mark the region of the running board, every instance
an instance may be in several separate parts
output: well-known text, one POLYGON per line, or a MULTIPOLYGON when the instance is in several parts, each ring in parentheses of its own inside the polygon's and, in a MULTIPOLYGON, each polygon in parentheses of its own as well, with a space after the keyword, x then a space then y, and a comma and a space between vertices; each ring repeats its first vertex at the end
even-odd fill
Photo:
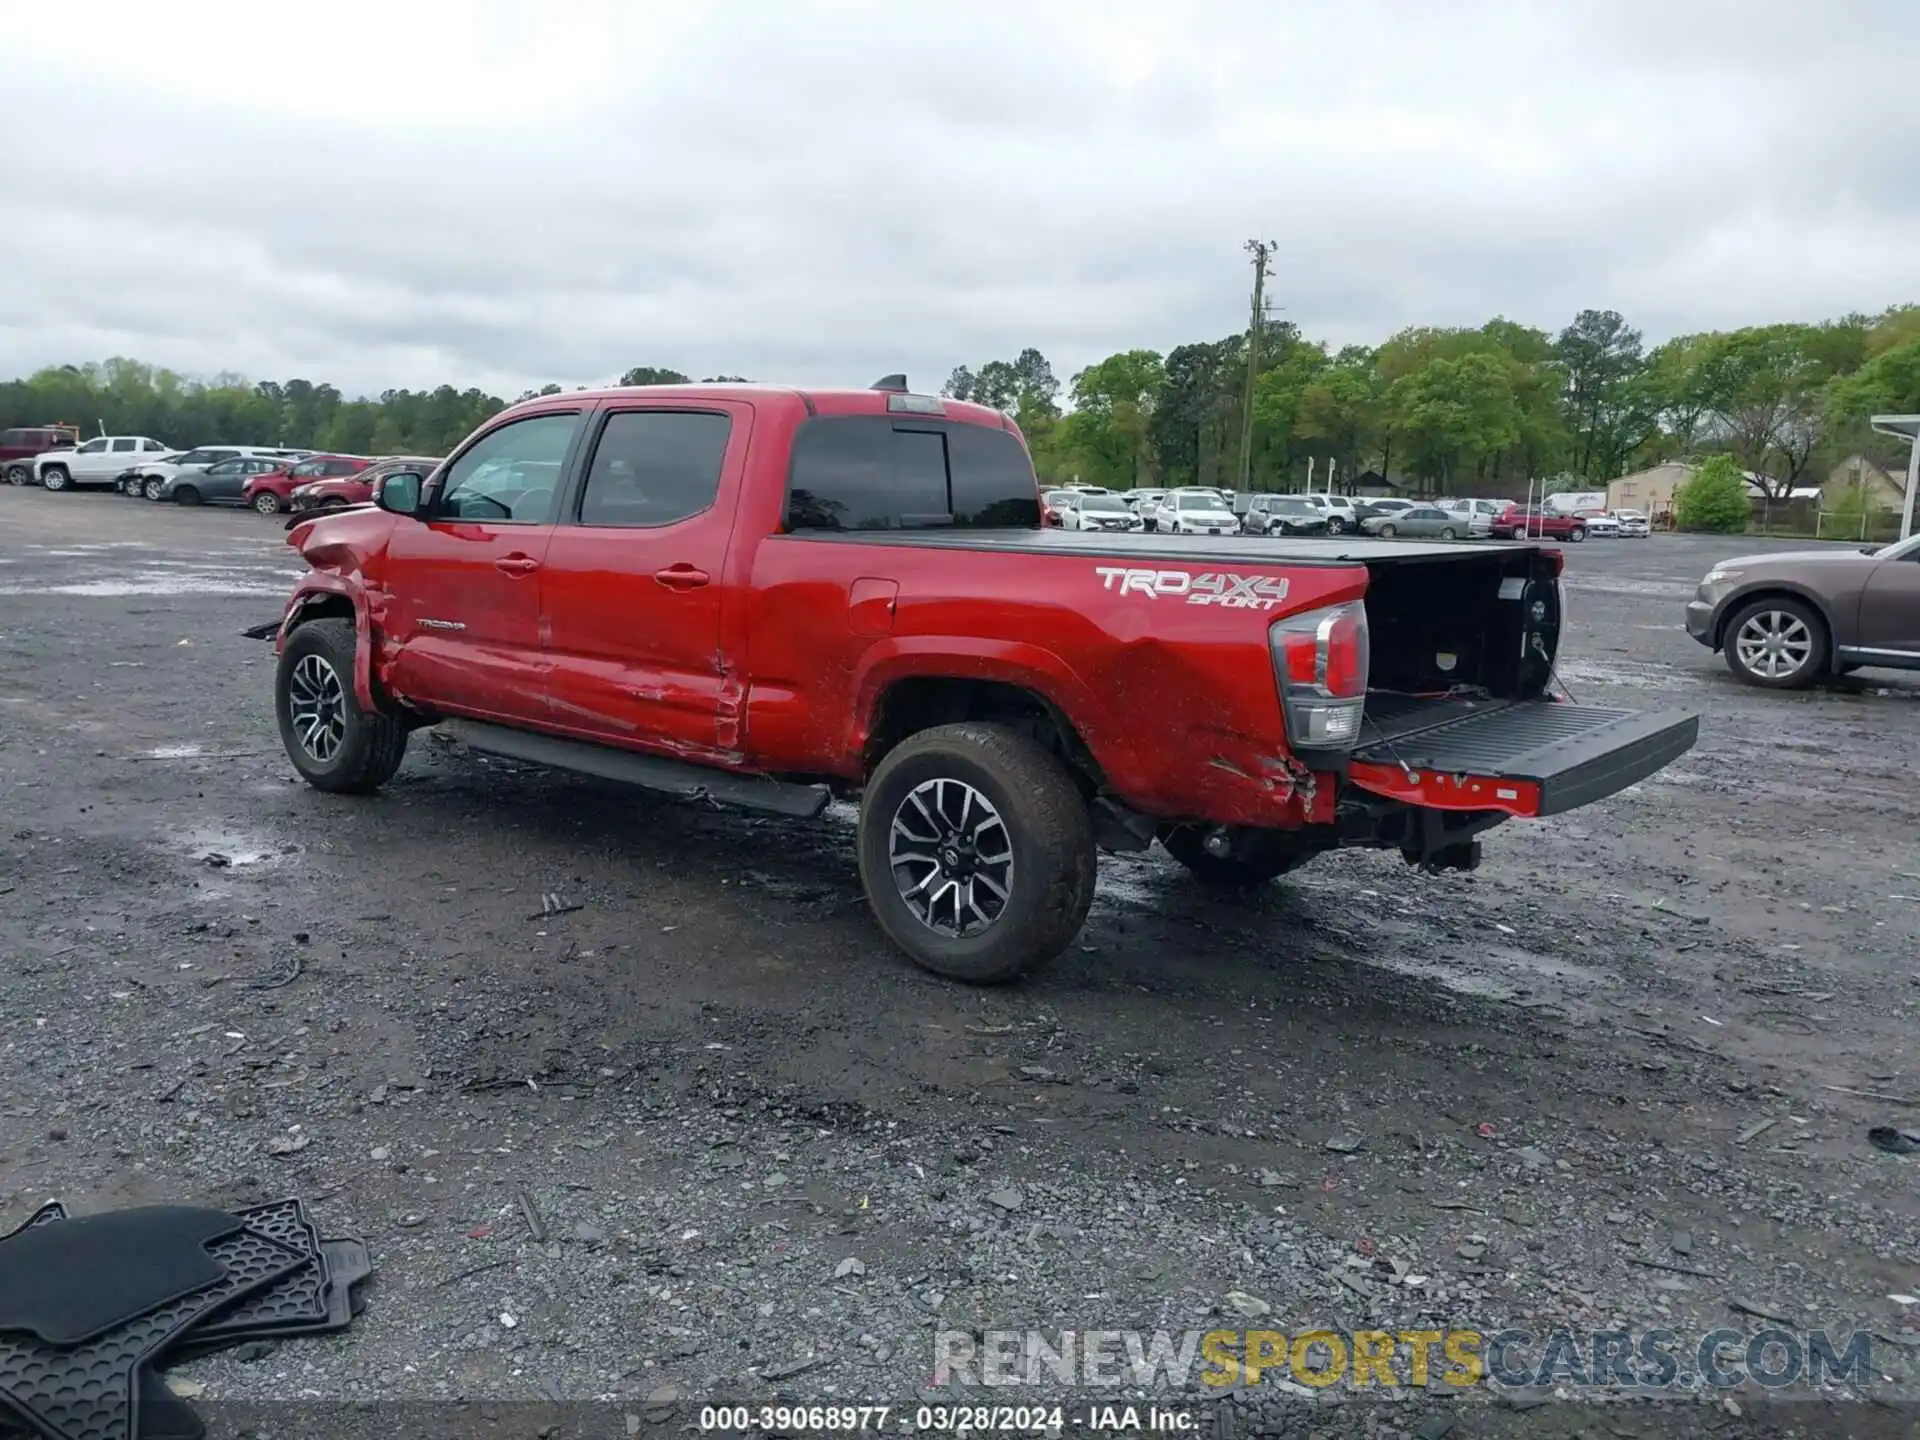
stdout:
POLYGON ((558 738, 472 720, 457 719, 440 722, 437 732, 478 752, 628 784, 685 799, 702 799, 799 818, 812 818, 820 814, 832 797, 825 785, 803 785, 744 775, 591 743, 558 738))

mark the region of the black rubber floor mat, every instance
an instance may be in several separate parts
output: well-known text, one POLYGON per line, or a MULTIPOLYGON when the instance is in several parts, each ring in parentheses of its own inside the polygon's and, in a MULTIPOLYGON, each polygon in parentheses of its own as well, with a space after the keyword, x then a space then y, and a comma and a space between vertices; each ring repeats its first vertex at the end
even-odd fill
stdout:
POLYGON ((138 1420, 137 1440, 204 1440, 205 1427, 194 1410, 169 1389, 162 1375, 150 1365, 141 1365, 136 1372, 138 1389, 135 1410, 138 1420))
POLYGON ((60 1202, 54 1201, 44 1205, 13 1231, 0 1237, 0 1244, 38 1226, 67 1219, 67 1211, 60 1202))
POLYGON ((224 1277, 212 1251, 213 1245, 242 1229, 243 1221, 224 1211, 184 1207, 145 1207, 29 1226, 0 1242, 0 1331, 25 1332, 52 1346, 74 1346, 102 1335, 143 1314, 209 1288, 224 1277))
POLYGON ((329 1308, 330 1328, 345 1328, 364 1308, 364 1295, 359 1286, 374 1274, 370 1254, 365 1242, 357 1239, 329 1239, 322 1242, 330 1280, 329 1308))
MULTIPOLYGON (((142 1376, 148 1362, 203 1318, 299 1269, 310 1258, 295 1248, 246 1229, 236 1217, 226 1217, 239 1227, 204 1246, 206 1255, 220 1268, 214 1284, 161 1305, 79 1345, 52 1345, 25 1333, 0 1333, 0 1404, 16 1412, 36 1433, 57 1440, 144 1440, 142 1411, 151 1386, 142 1376)), ((17 1244, 46 1235, 84 1233, 85 1219, 38 1226, 9 1238, 6 1244, 17 1244)), ((178 1413, 169 1405, 159 1419, 179 1424, 178 1413)))
MULTIPOLYGON (((348 1328, 365 1303, 357 1288, 373 1274, 367 1245, 356 1239, 320 1240, 299 1199, 291 1199, 233 1212, 253 1233, 309 1251, 310 1263, 195 1326, 170 1349, 165 1360, 189 1359, 248 1340, 324 1333, 348 1328)), ((32 1215, 15 1233, 68 1218, 60 1202, 50 1202, 32 1215)))

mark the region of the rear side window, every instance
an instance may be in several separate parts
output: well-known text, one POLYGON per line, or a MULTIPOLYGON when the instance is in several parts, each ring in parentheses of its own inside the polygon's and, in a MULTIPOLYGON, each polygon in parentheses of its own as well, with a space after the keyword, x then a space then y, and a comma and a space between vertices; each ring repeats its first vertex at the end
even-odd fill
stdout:
POLYGON ((666 526, 699 514, 715 504, 731 422, 725 413, 650 411, 617 412, 609 416, 594 450, 581 503, 579 521, 588 526, 639 527, 666 526))
POLYGON ((9 446, 18 446, 28 443, 27 436, 28 432, 18 429, 14 429, 0 432, 0 445, 9 446))
POLYGON ((1011 433, 982 426, 876 416, 819 417, 805 423, 796 436, 790 476, 786 528, 790 530, 888 530, 955 526, 971 528, 1038 528, 1041 519, 1037 488, 1027 453, 1011 433))

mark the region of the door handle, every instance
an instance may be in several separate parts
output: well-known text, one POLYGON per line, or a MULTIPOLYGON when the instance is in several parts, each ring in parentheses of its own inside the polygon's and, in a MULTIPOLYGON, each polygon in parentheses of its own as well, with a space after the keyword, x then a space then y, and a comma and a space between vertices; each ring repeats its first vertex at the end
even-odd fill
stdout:
POLYGON ((682 590, 696 588, 707 585, 711 579, 708 573, 686 563, 681 563, 654 572, 656 581, 669 589, 682 590))
POLYGON ((522 576, 530 574, 539 568, 539 561, 521 554, 511 554, 495 560, 494 564, 497 569, 511 576, 522 576))

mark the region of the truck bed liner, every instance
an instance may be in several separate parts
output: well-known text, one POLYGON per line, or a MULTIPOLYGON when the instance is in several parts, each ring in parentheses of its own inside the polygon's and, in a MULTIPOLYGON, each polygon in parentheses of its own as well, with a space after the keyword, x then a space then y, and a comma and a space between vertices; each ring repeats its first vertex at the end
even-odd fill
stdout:
POLYGON ((1697 740, 1698 716, 1682 711, 1640 712, 1546 701, 1474 701, 1381 695, 1369 698, 1363 739, 1353 758, 1367 763, 1401 765, 1410 769, 1528 781, 1539 786, 1541 816, 1570 810, 1634 784, 1686 752, 1697 740))

